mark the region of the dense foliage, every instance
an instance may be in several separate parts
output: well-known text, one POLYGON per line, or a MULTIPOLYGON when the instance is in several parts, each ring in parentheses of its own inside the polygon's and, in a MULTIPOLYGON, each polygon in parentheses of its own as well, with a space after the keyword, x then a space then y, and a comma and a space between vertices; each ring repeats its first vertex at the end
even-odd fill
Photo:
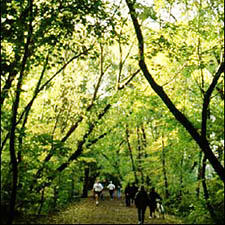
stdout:
POLYGON ((182 217, 186 223, 221 223, 224 219, 224 180, 215 168, 214 162, 220 168, 224 166, 224 14, 224 2, 220 0, 206 1, 171 1, 167 0, 153 1, 120 1, 84 0, 81 5, 79 0, 41 0, 1 1, 2 16, 1 29, 2 50, 1 55, 1 148, 0 154, 1 172, 1 216, 2 222, 12 223, 16 214, 46 214, 66 205, 80 196, 86 197, 97 177, 106 182, 112 180, 116 183, 121 181, 123 188, 130 182, 144 183, 147 188, 154 186, 163 197, 167 212, 182 217), (146 77, 147 72, 151 75, 175 106, 187 119, 203 141, 199 144, 181 120, 179 120, 160 94, 146 77), (212 163, 205 149, 211 150, 215 159, 212 163), (143 58, 149 70, 145 72, 140 62, 143 58), (144 38, 141 44, 137 33, 139 27, 144 38), (201 143, 209 143, 204 149, 201 143), (140 52, 143 43, 145 51, 140 52), (136 18, 139 24, 135 24, 136 18))

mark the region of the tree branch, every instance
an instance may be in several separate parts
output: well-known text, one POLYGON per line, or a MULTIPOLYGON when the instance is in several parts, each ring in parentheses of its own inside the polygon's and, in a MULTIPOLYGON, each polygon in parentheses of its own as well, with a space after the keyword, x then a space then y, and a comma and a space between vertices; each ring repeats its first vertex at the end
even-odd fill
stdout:
MULTIPOLYGON (((178 121, 182 124, 197 143, 202 150, 205 154, 207 158, 223 182, 225 182, 224 169, 223 167, 216 157, 212 151, 208 142, 206 138, 200 136, 200 135, 194 127, 192 123, 188 120, 184 114, 179 111, 164 91, 162 87, 157 84, 148 70, 148 69, 145 63, 144 56, 144 44, 142 32, 139 25, 136 15, 134 7, 134 5, 130 0, 126 0, 127 5, 129 9, 138 41, 139 45, 138 44, 139 50, 139 65, 142 70, 143 73, 150 85, 153 89, 159 96, 168 108, 178 121)), ((206 95, 208 96, 209 94, 213 89, 213 85, 211 85, 206 95)))

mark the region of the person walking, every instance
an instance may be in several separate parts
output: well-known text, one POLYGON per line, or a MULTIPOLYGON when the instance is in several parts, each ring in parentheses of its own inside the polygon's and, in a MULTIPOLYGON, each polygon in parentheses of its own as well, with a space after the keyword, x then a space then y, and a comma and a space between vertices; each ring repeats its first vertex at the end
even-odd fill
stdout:
POLYGON ((126 187, 124 192, 125 194, 125 202, 127 207, 129 207, 131 202, 130 203, 131 195, 131 187, 129 181, 126 187))
POLYGON ((103 189, 103 186, 97 178, 96 184, 95 182, 93 186, 93 191, 96 203, 97 206, 99 203, 99 199, 103 189))
POLYGON ((134 201, 137 209, 138 211, 138 224, 144 224, 145 214, 146 209, 149 203, 147 191, 146 193, 144 186, 142 185, 136 194, 135 197, 134 201))
POLYGON ((114 196, 115 185, 111 182, 113 181, 110 181, 110 184, 106 187, 109 189, 110 199, 113 200, 114 196))
POLYGON ((119 182, 117 186, 117 198, 120 199, 121 195, 121 183, 119 182))
POLYGON ((133 182, 131 188, 131 192, 130 190, 131 194, 130 192, 131 203, 134 204, 135 197, 137 192, 138 192, 138 188, 135 183, 136 182, 133 182))
POLYGON ((150 214, 149 218, 152 218, 154 216, 155 218, 156 214, 155 216, 155 212, 157 205, 157 201, 155 200, 159 199, 162 200, 161 196, 156 192, 154 187, 152 187, 150 192, 149 195, 149 202, 150 214))

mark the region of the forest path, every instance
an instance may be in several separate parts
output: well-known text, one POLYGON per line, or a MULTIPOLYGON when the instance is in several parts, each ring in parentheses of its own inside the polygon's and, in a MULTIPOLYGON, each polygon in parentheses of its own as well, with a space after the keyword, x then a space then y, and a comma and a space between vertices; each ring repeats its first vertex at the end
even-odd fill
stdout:
MULTIPOLYGON (((129 206, 131 207, 126 207, 124 197, 123 195, 120 199, 115 198, 114 200, 110 200, 109 195, 107 191, 105 191, 104 194, 105 197, 104 200, 100 200, 100 202, 98 206, 95 205, 95 202, 92 196, 82 199, 78 202, 73 203, 64 210, 46 218, 44 221, 41 221, 42 224, 138 224, 137 214, 137 210, 134 205, 129 206)), ((181 221, 174 217, 170 215, 165 214, 165 219, 159 218, 149 219, 149 208, 147 208, 145 215, 145 224, 181 224, 181 221)))

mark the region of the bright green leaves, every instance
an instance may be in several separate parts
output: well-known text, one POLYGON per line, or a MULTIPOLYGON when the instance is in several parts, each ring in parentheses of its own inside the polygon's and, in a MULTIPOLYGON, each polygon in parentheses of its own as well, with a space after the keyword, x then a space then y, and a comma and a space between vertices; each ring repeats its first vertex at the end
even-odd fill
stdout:
POLYGON ((146 6, 142 4, 138 3, 136 3, 135 6, 138 12, 138 17, 142 20, 144 21, 145 20, 150 18, 151 19, 154 21, 157 20, 158 16, 157 18, 157 13, 155 11, 153 6, 146 6))
MULTIPOLYGON (((2 22, 3 34, 3 87, 9 79, 13 82, 8 86, 9 93, 2 107, 2 138, 8 135, 11 107, 17 81, 15 77, 20 72, 25 43, 28 33, 28 26, 31 19, 33 28, 25 76, 23 82, 17 119, 18 119, 35 92, 35 88, 47 83, 36 97, 28 116, 26 126, 22 128, 22 119, 17 127, 15 135, 23 140, 16 140, 16 152, 21 151, 22 159, 19 165, 19 184, 21 188, 18 195, 19 202, 24 200, 24 209, 28 212, 35 204, 35 210, 40 207, 41 192, 29 192, 31 184, 40 188, 45 186, 45 195, 44 212, 56 205, 63 206, 74 192, 81 194, 84 180, 84 170, 90 166, 90 179, 94 179, 99 173, 101 177, 114 176, 125 183, 134 180, 133 169, 129 151, 131 150, 137 174, 155 185, 164 196, 165 190, 165 171, 167 176, 169 195, 169 200, 176 202, 175 209, 189 210, 188 206, 195 197, 197 170, 199 163, 199 149, 186 130, 179 124, 160 99, 153 91, 140 72, 133 76, 138 69, 137 57, 138 47, 132 28, 124 9, 110 3, 86 0, 81 3, 77 0, 67 1, 33 1, 33 17, 27 15, 28 1, 13 1, 4 5, 2 22), (183 193, 182 200, 177 201, 177 197, 181 197, 183 193), (129 138, 125 137, 128 129, 129 138), (31 198, 33 202, 26 202, 31 198), (128 84, 123 86, 131 78, 128 84)), ((221 20, 223 14, 220 8, 224 3, 203 2, 202 8, 198 2, 160 0, 148 5, 136 4, 138 18, 142 23, 145 45, 145 60, 153 77, 162 87, 180 111, 185 114, 200 133, 202 123, 201 118, 203 94, 209 86, 221 61, 221 51, 223 47, 223 34, 221 20), (171 14, 182 8, 176 16, 171 14)), ((221 77, 212 96, 208 111, 207 136, 221 163, 224 157, 223 150, 224 119, 223 86, 223 77, 221 77)), ((8 167, 10 160, 8 149, 8 141, 2 150, 4 188, 9 186, 7 178, 10 171, 8 167)), ((214 197, 219 204, 221 192, 215 181, 209 192, 217 191, 214 197)), ((4 190, 4 199, 10 196, 4 190)), ((214 176, 209 169, 208 174, 214 176)))

